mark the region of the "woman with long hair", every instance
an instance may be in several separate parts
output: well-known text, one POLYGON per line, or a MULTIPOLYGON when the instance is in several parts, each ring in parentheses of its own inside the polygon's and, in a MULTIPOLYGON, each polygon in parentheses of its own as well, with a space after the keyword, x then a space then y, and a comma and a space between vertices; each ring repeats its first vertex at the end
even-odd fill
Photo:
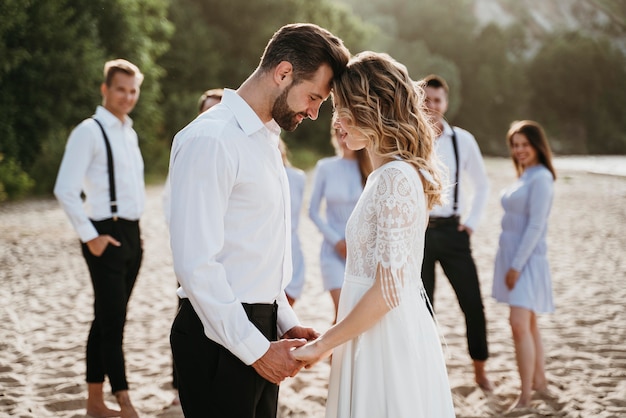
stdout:
POLYGON ((513 337, 518 368, 521 380, 521 393, 513 408, 523 408, 529 406, 533 390, 547 391, 547 384, 544 368, 544 352, 537 320, 537 313, 553 313, 554 307, 546 240, 548 219, 553 201, 553 186, 556 176, 552 161, 552 154, 542 127, 534 121, 524 120, 512 123, 507 135, 507 142, 518 180, 503 191, 501 198, 504 215, 501 222, 502 230, 495 262, 492 294, 495 299, 510 306, 509 320, 513 337))
POLYGON ((294 356, 310 365, 333 352, 326 417, 391 417, 442 418, 455 416, 444 360, 436 326, 427 306, 424 288, 420 277, 428 210, 441 200, 442 184, 434 161, 432 128, 424 112, 422 88, 415 88, 404 66, 385 54, 364 52, 353 57, 343 75, 334 83, 333 94, 338 120, 346 134, 346 144, 352 150, 367 148, 374 170, 368 178, 366 186, 348 222, 346 231, 347 257, 345 278, 340 299, 337 323, 319 338, 294 351, 294 356))
POLYGON ((370 161, 365 149, 353 150, 348 147, 345 140, 346 134, 334 117, 331 126, 331 142, 337 155, 319 160, 315 169, 314 179, 309 208, 309 216, 323 236, 323 241, 320 253, 320 266, 324 289, 330 292, 333 301, 335 318, 336 319, 338 303, 345 272, 346 254, 345 227, 348 220, 363 190, 367 177, 372 170, 370 161), (322 202, 325 203, 325 217, 320 214, 322 202))

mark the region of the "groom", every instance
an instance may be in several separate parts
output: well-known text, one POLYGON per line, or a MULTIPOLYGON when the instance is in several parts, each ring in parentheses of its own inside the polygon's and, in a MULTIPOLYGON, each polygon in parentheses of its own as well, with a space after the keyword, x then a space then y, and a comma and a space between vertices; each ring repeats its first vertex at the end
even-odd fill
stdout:
POLYGON ((174 267, 181 288, 177 291, 182 303, 171 330, 171 345, 178 375, 181 405, 186 418, 227 417, 275 417, 277 412, 278 384, 288 376, 294 376, 303 365, 292 356, 291 350, 318 336, 317 331, 301 326, 283 291, 291 276, 289 189, 278 146, 280 128, 292 131, 306 118, 316 119, 321 105, 330 95, 332 80, 343 72, 349 59, 349 52, 340 40, 325 29, 312 24, 290 24, 279 29, 270 40, 256 70, 236 91, 226 89, 221 103, 199 116, 175 136, 170 158, 171 208, 170 230, 174 267))

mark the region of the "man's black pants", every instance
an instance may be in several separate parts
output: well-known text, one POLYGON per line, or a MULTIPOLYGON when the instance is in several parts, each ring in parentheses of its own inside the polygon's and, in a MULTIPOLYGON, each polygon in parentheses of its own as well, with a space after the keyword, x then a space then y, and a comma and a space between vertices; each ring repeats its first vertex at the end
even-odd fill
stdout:
POLYGON ((122 347, 124 326, 126 321, 127 305, 141 265, 143 251, 141 246, 139 225, 138 221, 116 220, 109 219, 101 221, 92 221, 99 234, 109 234, 121 243, 120 248, 109 244, 102 255, 97 257, 90 252, 86 244, 82 244, 82 251, 90 272, 94 293, 94 317, 87 341, 86 358, 87 366, 86 377, 87 383, 101 383, 108 374, 113 393, 129 389, 126 377, 124 356, 122 347))
MULTIPOLYGON (((229 417, 238 418, 275 418, 277 412, 278 392, 279 386, 264 379, 252 367, 247 365, 222 346, 206 337, 200 320, 188 299, 184 299, 172 326, 170 339, 178 380, 178 390, 185 418, 229 417)), ((243 305, 251 322, 271 341, 277 341, 277 309, 275 304, 243 305)))
POLYGON ((426 292, 434 307, 435 275, 435 265, 438 260, 455 292, 460 306, 465 316, 467 335, 468 348, 471 358, 475 360, 486 360, 488 356, 488 351, 486 331, 486 323, 477 270, 471 254, 470 238, 466 231, 458 231, 458 222, 446 222, 436 226, 428 226, 426 233, 424 258, 422 268, 422 278, 426 292))

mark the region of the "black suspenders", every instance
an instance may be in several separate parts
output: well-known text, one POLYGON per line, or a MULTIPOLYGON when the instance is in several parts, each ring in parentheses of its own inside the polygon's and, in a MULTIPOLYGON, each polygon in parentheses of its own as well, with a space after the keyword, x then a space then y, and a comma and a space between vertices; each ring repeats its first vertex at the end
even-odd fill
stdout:
POLYGON ((455 157, 456 166, 455 179, 454 199, 453 208, 454 215, 458 214, 457 213, 458 205, 458 198, 459 176, 459 161, 457 141, 456 135, 455 131, 453 127, 451 127, 452 131, 452 141, 455 157))
POLYGON ((109 179, 110 201, 110 207, 112 215, 113 220, 117 221, 118 218, 117 213, 117 208, 114 170, 113 159, 110 143, 105 131, 101 123, 96 119, 92 117, 93 120, 97 123, 101 130, 103 135, 106 147, 107 153, 108 175, 109 179))

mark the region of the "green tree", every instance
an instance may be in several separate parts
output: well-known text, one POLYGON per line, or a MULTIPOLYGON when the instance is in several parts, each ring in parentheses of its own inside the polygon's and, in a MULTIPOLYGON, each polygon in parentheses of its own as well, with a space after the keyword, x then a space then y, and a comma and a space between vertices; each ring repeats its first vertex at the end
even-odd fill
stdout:
POLYGON ((524 36, 522 27, 515 25, 504 29, 492 24, 483 28, 475 38, 471 56, 467 58, 466 67, 472 69, 471 78, 465 79, 460 93, 463 98, 463 102, 455 122, 461 126, 468 127, 480 142, 482 152, 494 155, 505 155, 508 151, 503 139, 512 121, 523 117, 527 114, 529 91, 525 71, 525 61, 522 54, 524 36))
POLYGON ((565 153, 626 153, 626 121, 623 117, 623 110, 626 106, 626 57, 606 39, 592 39, 576 32, 556 33, 546 41, 529 66, 529 80, 532 88, 531 108, 533 112, 533 117, 545 124, 552 135, 555 151, 565 153))
MULTIPOLYGON (((94 63, 103 59, 91 18, 76 12, 69 1, 10 1, 2 2, 2 19, 0 25, 0 49, 8 59, 4 61, 0 71, 0 153, 6 155, 3 164, 16 163, 15 169, 30 173, 41 150, 43 141, 52 133, 64 131, 69 125, 84 117, 83 109, 97 97, 93 86, 100 77, 94 63)), ((55 166, 46 176, 54 176, 55 166)))
POLYGON ((142 98, 133 116, 141 139, 148 173, 158 158, 165 159, 164 145, 157 143, 162 126, 160 108, 156 105, 160 94, 159 78, 162 73, 154 60, 168 48, 167 37, 172 28, 166 18, 167 0, 95 0, 88 2, 80 0, 5 0, 0 5, 0 49, 3 59, 0 69, 0 152, 5 156, 2 165, 14 161, 17 166, 7 172, 22 170, 35 180, 35 190, 49 193, 55 177, 69 130, 92 112, 100 101, 99 86, 102 81, 102 69, 105 59, 124 57, 138 64, 146 76, 142 91, 142 98))
MULTIPOLYGON (((163 97, 161 101, 166 117, 166 135, 171 139, 175 133, 192 119, 197 114, 196 101, 205 89, 222 87, 237 88, 256 68, 266 43, 275 31, 285 24, 296 22, 309 22, 319 24, 342 38, 350 49, 360 50, 373 35, 372 29, 361 22, 344 7, 335 5, 329 0, 314 2, 299 0, 260 0, 252 2, 240 0, 224 2, 217 0, 180 0, 171 4, 168 16, 176 28, 171 41, 171 49, 158 61, 166 73, 163 82, 163 97)), ((320 115, 320 121, 315 123, 306 122, 294 132, 285 134, 286 140, 293 151, 301 147, 320 149, 324 152, 330 152, 329 137, 330 106, 325 104, 320 115)))
MULTIPOLYGON (((139 138, 148 178, 153 175, 160 176, 166 171, 169 151, 168 143, 164 134, 164 125, 163 110, 159 103, 162 97, 161 82, 164 72, 156 61, 169 49, 169 40, 174 29, 173 24, 166 18, 171 0, 92 0, 88 2, 81 0, 73 0, 82 12, 96 17, 97 33, 106 59, 125 58, 136 64, 145 76, 141 89, 141 96, 132 115, 139 138)), ((99 82, 92 87, 98 90, 99 82)), ((102 61, 99 65, 100 73, 103 65, 102 61)))

